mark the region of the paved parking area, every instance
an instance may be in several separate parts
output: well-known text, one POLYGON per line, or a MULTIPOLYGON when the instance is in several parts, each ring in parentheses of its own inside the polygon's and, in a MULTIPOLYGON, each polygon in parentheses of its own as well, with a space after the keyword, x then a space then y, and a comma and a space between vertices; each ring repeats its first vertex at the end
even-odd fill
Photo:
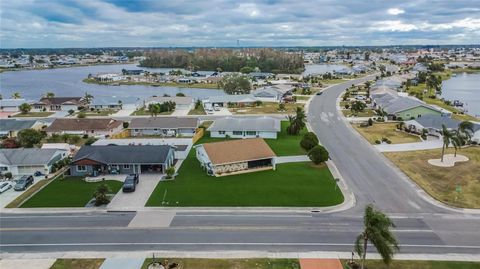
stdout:
POLYGON ((109 209, 122 210, 132 210, 144 207, 148 199, 156 186, 160 180, 162 174, 140 174, 140 180, 134 192, 125 193, 120 190, 114 197, 108 206, 109 209))
MULTIPOLYGON (((13 188, 15 184, 15 183, 13 180, 10 184, 12 185, 12 188, 0 194, 0 208, 3 208, 24 192, 22 191, 14 191, 13 188)), ((34 182, 34 184, 38 183, 40 181, 45 179, 43 176, 41 177, 35 177, 34 182)), ((15 177, 15 179, 21 178, 20 177, 20 176, 15 177)), ((28 187, 30 188, 34 185, 32 185, 28 187)))
POLYGON ((122 258, 107 258, 100 268, 101 269, 140 269, 144 263, 144 259, 140 259, 122 258))

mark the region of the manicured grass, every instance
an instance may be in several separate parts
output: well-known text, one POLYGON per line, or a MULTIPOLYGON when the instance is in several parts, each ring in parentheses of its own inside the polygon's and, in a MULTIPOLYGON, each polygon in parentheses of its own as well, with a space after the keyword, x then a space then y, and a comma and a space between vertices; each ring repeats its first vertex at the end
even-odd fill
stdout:
MULTIPOLYGON (((385 265, 381 260, 366 260, 366 268, 369 269, 480 269, 480 262, 469 262, 447 261, 422 261, 400 260, 393 260, 389 266, 385 265)), ((341 261, 345 269, 350 268, 345 265, 345 261, 341 261)))
POLYGON ((292 114, 296 111, 296 107, 304 107, 304 104, 292 103, 286 103, 285 106, 285 110, 277 110, 279 109, 279 105, 278 103, 270 102, 263 102, 260 106, 248 107, 242 107, 228 108, 228 110, 234 114, 292 114))
POLYGON ((107 180, 103 182, 88 183, 83 181, 81 177, 66 177, 62 180, 60 179, 56 179, 41 190, 20 206, 23 208, 40 207, 83 207, 92 199, 94 191, 99 184, 106 183, 109 187, 112 193, 117 193, 120 189, 122 185, 122 182, 114 180, 107 180))
MULTIPOLYGON (((431 165, 427 162, 430 159, 437 159, 441 157, 441 149, 418 151, 403 152, 385 153, 385 155, 405 173, 428 193, 435 198, 447 204, 459 207, 476 208, 480 208, 480 180, 478 171, 480 166, 480 147, 476 147, 462 148, 457 154, 465 155, 470 159, 469 161, 456 163, 454 167, 439 167, 431 165), (456 192, 457 186, 461 186, 461 193, 456 192)), ((448 149, 445 153, 453 153, 453 149, 448 149)))
POLYGON ((275 206, 331 206, 343 202, 343 197, 339 189, 335 189, 335 182, 329 170, 325 165, 315 166, 308 162, 279 164, 275 171, 271 170, 219 177, 208 176, 196 158, 194 149, 192 150, 182 164, 174 181, 163 181, 158 184, 147 202, 146 206, 161 206, 164 199, 168 203, 162 206, 275 206))
POLYGON ((352 124, 353 127, 367 140, 372 144, 375 144, 375 140, 382 140, 383 137, 387 138, 394 144, 401 143, 405 143, 420 142, 421 140, 419 137, 396 129, 396 123, 378 123, 374 122, 373 126, 365 127, 361 127, 357 124, 352 124))
POLYGON ((303 136, 307 131, 305 127, 298 135, 289 135, 286 130, 289 125, 289 121, 281 121, 281 132, 277 134, 277 139, 265 139, 268 145, 270 146, 277 156, 303 155, 307 154, 304 149, 300 147, 300 142, 303 136))
POLYGON ((57 259, 50 269, 98 269, 103 264, 104 260, 105 259, 57 259))
POLYGON ((201 106, 197 109, 195 109, 195 108, 189 111, 188 114, 189 115, 206 115, 206 113, 203 107, 204 106, 201 106))
POLYGON ((35 184, 31 186, 16 198, 7 205, 6 208, 16 208, 18 207, 27 199, 33 194, 54 179, 43 179, 45 180, 35 181, 35 184))
MULTIPOLYGON (((377 115, 372 109, 365 109, 364 111, 356 113, 356 116, 359 117, 373 117, 377 115)), ((353 114, 351 110, 350 110, 342 110, 342 112, 346 117, 354 115, 353 114)))
MULTIPOLYGON (((174 263, 180 264, 178 268, 187 269, 300 269, 300 265, 297 259, 265 259, 261 258, 255 259, 205 259, 183 258, 167 258, 169 264, 174 263)), ((148 264, 153 261, 151 259, 146 259, 141 269, 147 269, 148 264)), ((162 258, 158 258, 157 261, 163 262, 166 259, 162 258)))
MULTIPOLYGON (((130 115, 133 116, 151 116, 152 114, 147 110, 143 108, 142 108, 135 111, 130 115)), ((157 114, 160 115, 170 115, 174 112, 172 111, 168 111, 170 112, 164 112, 157 114)))
POLYGON ((54 114, 54 112, 29 112, 27 113, 20 113, 13 116, 11 117, 47 117, 54 114))

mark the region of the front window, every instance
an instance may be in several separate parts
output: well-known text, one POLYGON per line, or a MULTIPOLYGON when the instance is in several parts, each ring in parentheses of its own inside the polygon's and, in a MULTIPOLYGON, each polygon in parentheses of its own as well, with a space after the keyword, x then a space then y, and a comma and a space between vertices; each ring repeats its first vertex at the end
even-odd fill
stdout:
POLYGON ((233 131, 233 135, 241 135, 244 133, 241 131, 233 131))
POLYGON ((245 133, 249 136, 253 136, 256 135, 256 131, 248 131, 245 133))
POLYGON ((77 170, 79 172, 86 172, 87 170, 86 166, 84 165, 77 165, 76 171, 77 170))
POLYGON ((123 167, 125 169, 130 169, 130 165, 126 164, 124 164, 123 167))
POLYGON ((224 133, 225 135, 225 131, 219 131, 219 134, 223 135, 224 133))

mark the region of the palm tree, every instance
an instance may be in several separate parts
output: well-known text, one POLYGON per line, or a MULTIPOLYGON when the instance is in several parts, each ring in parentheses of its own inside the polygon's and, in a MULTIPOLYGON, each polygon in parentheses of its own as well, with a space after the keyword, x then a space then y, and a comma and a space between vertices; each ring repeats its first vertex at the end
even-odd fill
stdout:
POLYGON ((90 94, 86 92, 85 93, 84 98, 87 103, 90 103, 93 98, 94 97, 90 94))
POLYGON ((454 132, 452 137, 451 139, 451 143, 454 148, 454 157, 456 157, 457 149, 458 151, 465 142, 464 138, 461 136, 456 132, 454 132))
POLYGON ((46 98, 54 98, 55 96, 56 95, 52 92, 47 92, 45 95, 46 98))
POLYGON ((355 250, 361 258, 361 268, 363 269, 365 262, 368 243, 370 241, 375 247, 381 256, 385 264, 389 264, 393 257, 395 251, 399 249, 398 243, 394 235, 389 229, 396 226, 394 224, 390 219, 390 218, 380 211, 374 209, 372 204, 366 206, 364 217, 364 230, 357 238, 355 242, 355 250))
POLYGON ((440 132, 443 138, 442 154, 441 158, 441 162, 443 162, 444 152, 446 148, 450 145, 454 136, 454 133, 447 129, 445 125, 443 123, 442 125, 442 129, 440 132))
POLYGON ((20 93, 19 92, 15 92, 12 94, 12 98, 15 99, 20 99, 21 97, 20 93))
POLYGON ((295 113, 297 114, 294 116, 288 116, 288 121, 289 119, 290 124, 287 129, 287 132, 292 135, 296 135, 306 126, 305 121, 306 123, 306 116, 304 111, 302 107, 297 107, 295 113))
POLYGON ((465 141, 466 142, 470 141, 471 138, 473 133, 474 133, 474 125, 472 122, 468 121, 463 121, 458 125, 457 130, 457 136, 461 136, 465 141))

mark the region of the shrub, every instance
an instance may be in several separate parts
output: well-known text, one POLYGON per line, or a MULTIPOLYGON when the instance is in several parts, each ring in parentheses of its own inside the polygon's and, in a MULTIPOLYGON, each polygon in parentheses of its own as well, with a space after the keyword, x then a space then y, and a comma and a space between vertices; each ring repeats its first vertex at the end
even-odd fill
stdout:
POLYGON ((88 134, 84 134, 82 137, 85 139, 89 138, 88 137, 88 134))
POLYGON ((99 206, 104 204, 108 204, 110 201, 111 200, 107 197, 107 193, 110 191, 108 185, 104 184, 106 183, 101 183, 96 189, 93 196, 95 199, 95 206, 99 206))
POLYGON ((387 139, 385 142, 388 144, 391 144, 391 140, 387 139))
POLYGON ((129 127, 129 122, 124 122, 122 123, 123 127, 124 129, 125 127, 125 129, 129 127))
POLYGON ((350 107, 350 105, 349 104, 345 104, 344 108, 345 106, 345 109, 349 109, 350 107))
POLYGON ((313 163, 315 164, 319 164, 324 162, 328 160, 329 156, 329 154, 327 150, 322 146, 321 145, 317 145, 311 149, 308 153, 308 156, 313 163))
POLYGON ((375 139, 375 144, 381 144, 381 141, 377 139, 376 141, 375 139))
POLYGON ((261 106, 262 105, 262 101, 258 100, 255 102, 256 107, 257 106, 261 106))
POLYGON ((6 172, 4 175, 5 178, 10 180, 11 178, 12 180, 13 176, 11 172, 6 172))
POLYGON ((373 125, 373 121, 370 117, 368 120, 368 125, 371 126, 373 125))
POLYGON ((312 132, 307 132, 303 137, 301 141, 300 142, 300 146, 304 149, 308 151, 310 150, 317 145, 318 145, 319 141, 316 135, 312 132))
POLYGON ((171 166, 172 167, 167 168, 166 171, 167 176, 166 177, 167 179, 171 179, 175 173, 175 168, 171 166))
POLYGON ((383 141, 381 142, 384 142, 388 141, 388 138, 384 137, 383 136, 381 140, 383 141))
POLYGON ((86 139, 85 144, 86 145, 92 145, 95 141, 96 143, 97 139, 93 137, 90 137, 86 139))
POLYGON ((77 118, 85 118, 86 116, 85 112, 81 111, 83 112, 80 112, 78 113, 77 118))
POLYGON ((278 107, 279 112, 280 111, 284 111, 285 109, 285 104, 284 103, 280 103, 278 107))

